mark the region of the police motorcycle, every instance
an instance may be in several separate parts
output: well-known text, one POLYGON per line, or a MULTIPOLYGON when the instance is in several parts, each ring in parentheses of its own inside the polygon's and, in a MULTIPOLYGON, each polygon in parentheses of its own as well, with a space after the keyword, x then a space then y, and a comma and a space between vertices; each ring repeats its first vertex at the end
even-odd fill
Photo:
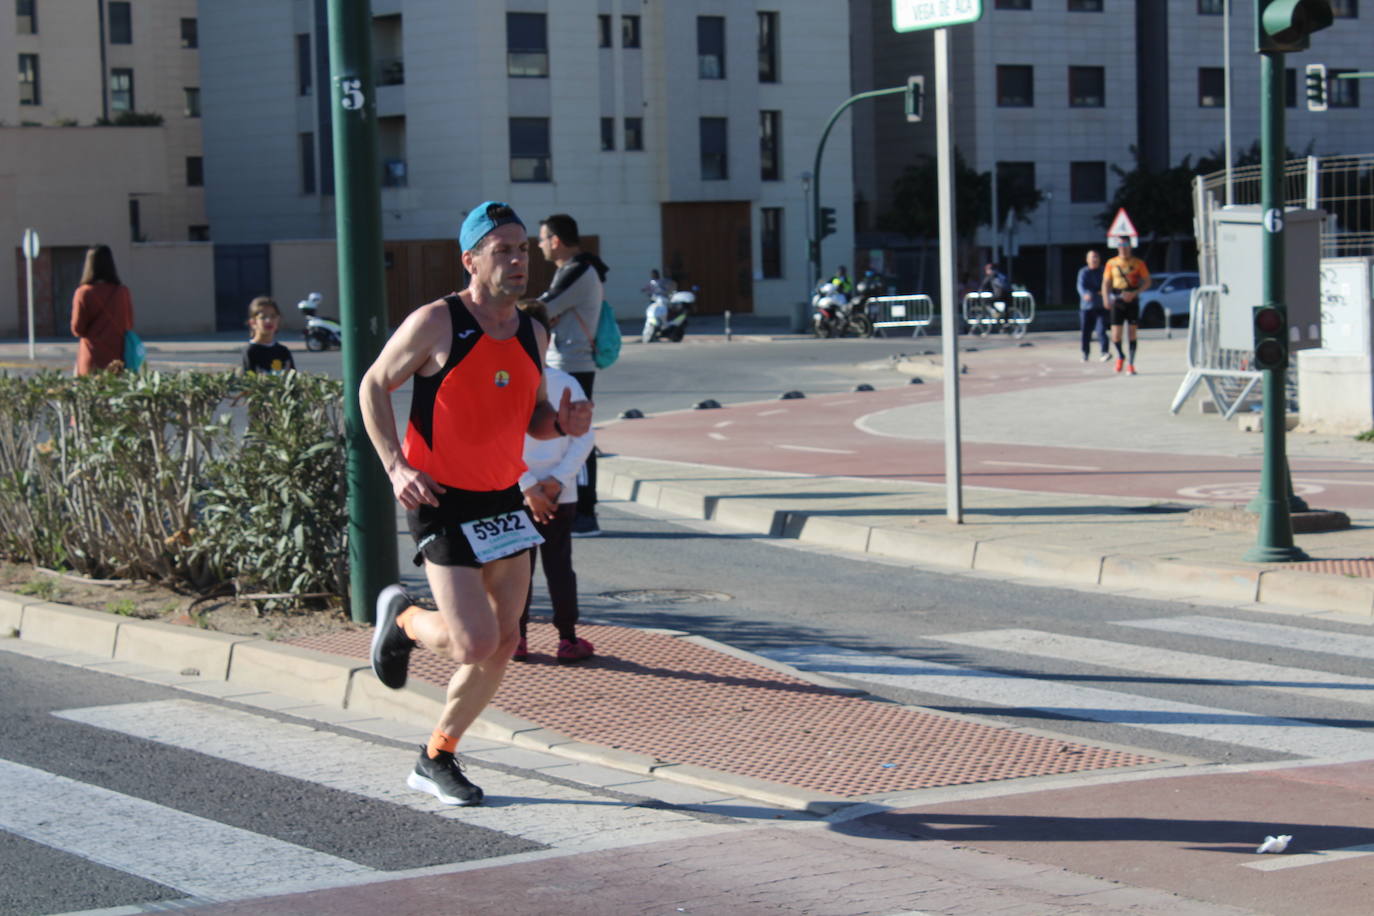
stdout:
POLYGON ((834 283, 827 281, 818 285, 812 300, 812 330, 815 337, 822 338, 852 336, 871 337, 874 331, 872 323, 867 315, 853 307, 848 297, 837 289, 834 283))
POLYGON ((880 306, 874 304, 870 301, 887 294, 887 287, 884 277, 872 270, 868 270, 855 286, 855 291, 850 303, 851 310, 867 317, 869 322, 869 334, 876 334, 882 336, 881 331, 873 331, 872 324, 882 318, 878 313, 880 306))
POLYGON ((306 317, 306 325, 304 331, 304 339, 307 350, 318 351, 341 347, 342 328, 336 319, 320 316, 317 313, 324 297, 318 292, 310 292, 307 298, 298 302, 297 308, 306 317))
POLYGON ((698 286, 690 290, 676 290, 668 282, 651 290, 651 300, 646 309, 646 321, 641 335, 642 343, 650 343, 660 340, 679 343, 684 338, 689 313, 695 302, 698 286))

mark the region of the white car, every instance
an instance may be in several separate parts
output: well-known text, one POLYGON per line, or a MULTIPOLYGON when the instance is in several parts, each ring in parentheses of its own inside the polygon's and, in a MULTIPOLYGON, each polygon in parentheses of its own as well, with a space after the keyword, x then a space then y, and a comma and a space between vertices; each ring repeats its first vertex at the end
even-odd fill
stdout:
POLYGON ((1182 327, 1188 324, 1191 292, 1199 285, 1199 274, 1195 272, 1163 272, 1151 274, 1151 287, 1140 295, 1140 327, 1182 327))

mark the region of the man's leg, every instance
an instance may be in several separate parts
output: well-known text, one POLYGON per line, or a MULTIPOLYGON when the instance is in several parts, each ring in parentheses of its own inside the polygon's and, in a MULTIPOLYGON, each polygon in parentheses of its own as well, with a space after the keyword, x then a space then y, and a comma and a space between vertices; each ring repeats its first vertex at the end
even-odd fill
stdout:
POLYGON ((1096 331, 1099 342, 1101 354, 1100 358, 1104 361, 1110 357, 1110 352, 1108 336, 1109 317, 1105 307, 1095 307, 1093 311, 1095 316, 1096 331))
POLYGON ((1136 374, 1134 363, 1137 346, 1137 323, 1133 322, 1127 324, 1129 340, 1129 348, 1128 365, 1130 374, 1136 374))
POLYGON ((540 549, 540 553, 553 612, 553 621, 560 638, 556 659, 561 663, 577 662, 592 656, 595 650, 590 642, 576 636, 576 627, 579 617, 576 577, 572 561, 572 544, 571 537, 576 511, 572 503, 559 504, 555 518, 540 531, 547 538, 540 549))
POLYGON ((1080 309, 1081 343, 1082 361, 1087 361, 1089 357, 1091 340, 1095 321, 1095 312, 1091 309, 1080 309))
MULTIPOLYGON (((593 448, 584 466, 586 474, 586 482, 578 482, 577 517, 574 529, 574 536, 594 536, 601 533, 596 518, 597 492, 597 465, 595 448, 593 448)), ((592 371, 570 373, 579 383, 588 399, 593 399, 593 390, 596 373, 592 371)))

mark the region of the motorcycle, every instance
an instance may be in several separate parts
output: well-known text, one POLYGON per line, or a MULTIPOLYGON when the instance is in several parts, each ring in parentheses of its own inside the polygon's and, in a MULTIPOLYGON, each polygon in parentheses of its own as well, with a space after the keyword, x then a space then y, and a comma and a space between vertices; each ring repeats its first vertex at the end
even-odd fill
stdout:
POLYGON ((307 320, 304 332, 304 341, 307 350, 316 351, 341 348, 342 328, 336 319, 318 316, 317 312, 322 302, 322 295, 317 292, 311 292, 306 299, 299 301, 297 307, 307 320))
MULTIPOLYGON (((870 326, 881 317, 876 312, 880 306, 871 304, 871 300, 886 295, 887 291, 886 283, 883 277, 869 269, 855 287, 855 294, 850 305, 852 310, 867 316, 870 326)), ((877 336, 882 336, 881 329, 873 332, 877 336)))
POLYGON ((665 290, 655 292, 646 310, 646 321, 641 335, 642 343, 650 343, 661 339, 672 342, 681 342, 686 331, 688 314, 695 301, 696 286, 690 291, 685 290, 669 292, 665 290))
POLYGON ((866 314, 854 308, 847 297, 830 282, 824 282, 818 286, 812 300, 813 316, 812 333, 819 338, 852 336, 871 337, 874 331, 872 323, 866 314))

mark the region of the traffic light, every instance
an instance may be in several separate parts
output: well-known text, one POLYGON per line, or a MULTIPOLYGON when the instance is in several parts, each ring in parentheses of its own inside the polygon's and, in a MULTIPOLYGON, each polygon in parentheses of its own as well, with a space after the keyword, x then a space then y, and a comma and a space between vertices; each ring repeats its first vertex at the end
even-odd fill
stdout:
POLYGON ((922 121, 923 116, 924 94, 924 75, 908 76, 904 100, 906 120, 913 123, 922 121))
POLYGON ((1254 365, 1261 370, 1282 370, 1287 368, 1288 360, 1287 321, 1283 311, 1273 306, 1257 306, 1253 312, 1254 342, 1254 365))
POLYGON ((1308 64, 1305 69, 1307 109, 1311 111, 1318 112, 1327 111, 1327 72, 1324 64, 1308 64))
POLYGON ((1329 27, 1333 21, 1333 13, 1329 0, 1258 0, 1259 6, 1257 24, 1258 52, 1289 52, 1306 50, 1309 46, 1308 36, 1313 32, 1329 27))
POLYGON ((836 232, 835 215, 835 209, 830 207, 822 207, 820 211, 820 218, 819 237, 823 239, 836 232))

